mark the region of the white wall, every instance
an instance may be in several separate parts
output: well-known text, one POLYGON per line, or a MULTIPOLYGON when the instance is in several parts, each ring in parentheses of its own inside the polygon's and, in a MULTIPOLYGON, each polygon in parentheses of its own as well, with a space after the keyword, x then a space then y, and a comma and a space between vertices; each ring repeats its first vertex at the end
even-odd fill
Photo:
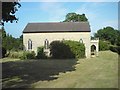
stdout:
POLYGON ((31 39, 32 41, 33 48, 31 49, 36 52, 37 52, 37 47, 42 46, 44 46, 44 42, 46 38, 49 42, 50 44, 52 41, 59 40, 64 40, 62 39, 67 40, 71 40, 78 41, 82 38, 83 39, 83 43, 85 44, 86 49, 86 53, 85 53, 87 58, 91 57, 90 56, 90 50, 91 52, 90 47, 90 32, 66 32, 62 33, 23 33, 23 43, 25 47, 25 50, 28 50, 28 40, 31 39))

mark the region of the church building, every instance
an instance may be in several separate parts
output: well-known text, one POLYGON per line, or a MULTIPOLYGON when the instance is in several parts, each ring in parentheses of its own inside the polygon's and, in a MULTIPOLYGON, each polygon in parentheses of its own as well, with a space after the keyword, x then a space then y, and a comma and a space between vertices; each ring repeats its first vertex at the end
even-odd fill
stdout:
MULTIPOLYGON (((23 40, 24 50, 35 51, 36 54, 37 52, 37 47, 44 46, 45 46, 46 51, 48 47, 51 42, 57 40, 72 40, 84 43, 85 47, 85 56, 88 58, 92 57, 91 56, 91 48, 92 46, 95 50, 97 56, 98 54, 98 45, 99 41, 98 39, 96 40, 91 40, 91 31, 90 27, 89 22, 46 22, 48 23, 44 22, 46 23, 28 23, 24 30, 23 31, 23 40)), ((62 55, 62 52, 61 53, 62 55)))

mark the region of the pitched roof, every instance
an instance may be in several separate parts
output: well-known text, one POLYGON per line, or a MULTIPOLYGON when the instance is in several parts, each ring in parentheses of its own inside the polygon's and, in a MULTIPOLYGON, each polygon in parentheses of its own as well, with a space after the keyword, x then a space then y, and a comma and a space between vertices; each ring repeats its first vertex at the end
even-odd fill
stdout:
POLYGON ((23 32, 24 33, 31 33, 46 32, 90 32, 91 30, 90 31, 90 26, 88 22, 57 22, 55 23, 51 22, 49 23, 28 23, 23 32))

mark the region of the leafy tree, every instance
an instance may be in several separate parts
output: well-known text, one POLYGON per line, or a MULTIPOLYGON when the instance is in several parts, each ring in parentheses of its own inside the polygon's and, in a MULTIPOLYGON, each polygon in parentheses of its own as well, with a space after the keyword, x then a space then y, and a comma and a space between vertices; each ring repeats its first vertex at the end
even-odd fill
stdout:
POLYGON ((99 37, 100 40, 105 40, 111 42, 112 45, 113 43, 113 45, 117 43, 117 40, 119 35, 119 31, 114 29, 115 28, 109 27, 105 27, 105 28, 98 30, 97 33, 96 32, 94 36, 97 37, 99 37))
POLYGON ((99 43, 99 50, 102 51, 109 50, 110 43, 106 41, 100 40, 99 43))
POLYGON ((88 20, 85 15, 86 14, 79 15, 81 14, 72 13, 68 13, 66 16, 65 20, 62 22, 75 22, 88 21, 88 20))
POLYGON ((7 34, 3 26, 2 29, 2 47, 3 47, 8 51, 13 50, 17 51, 18 50, 22 50, 23 48, 23 38, 22 34, 19 38, 15 38, 11 35, 7 34))
POLYGON ((10 21, 12 23, 14 21, 16 21, 17 23, 18 19, 19 18, 16 18, 15 14, 17 10, 18 12, 18 8, 22 7, 21 6, 21 4, 15 0, 15 2, 2 2, 2 20, 1 21, 3 26, 5 21, 6 22, 10 21))
POLYGON ((118 36, 117 41, 117 45, 120 46, 120 31, 118 31, 118 36))
POLYGON ((6 32, 3 26, 1 30, 2 32, 2 45, 5 49, 6 45, 6 32))

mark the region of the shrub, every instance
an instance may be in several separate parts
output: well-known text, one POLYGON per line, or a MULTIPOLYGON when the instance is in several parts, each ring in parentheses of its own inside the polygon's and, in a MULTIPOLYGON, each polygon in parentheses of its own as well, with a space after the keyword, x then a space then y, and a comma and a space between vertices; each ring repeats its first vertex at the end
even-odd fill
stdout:
POLYGON ((27 59, 35 59, 35 52, 33 50, 32 52, 28 52, 26 55, 27 59))
POLYGON ((100 40, 99 43, 99 50, 102 51, 109 50, 110 43, 109 42, 100 40))
POLYGON ((5 56, 7 52, 7 51, 3 46, 2 49, 2 57, 6 57, 5 56))
POLYGON ((120 56, 120 46, 115 46, 111 45, 110 48, 110 50, 113 52, 117 52, 120 56))
POLYGON ((108 48, 112 51, 115 52, 117 52, 117 47, 112 45, 108 48))
POLYGON ((8 55, 8 57, 13 58, 19 58, 23 55, 23 51, 10 51, 8 55))
POLYGON ((24 54, 19 58, 22 59, 35 59, 35 52, 34 51, 28 52, 30 51, 26 51, 22 53, 24 54))
POLYGON ((117 47, 118 52, 117 52, 120 56, 120 46, 117 47))
POLYGON ((58 41, 53 41, 50 45, 50 56, 51 54, 52 58, 57 59, 64 59, 71 58, 75 58, 75 56, 71 50, 69 46, 62 42, 58 41))
POLYGON ((77 59, 78 58, 84 58, 85 56, 85 48, 84 44, 76 41, 67 40, 62 43, 64 43, 69 46, 71 50, 77 59))
POLYGON ((44 52, 43 50, 45 49, 42 47, 38 47, 37 50, 37 54, 36 58, 39 59, 46 59, 47 57, 44 52))

